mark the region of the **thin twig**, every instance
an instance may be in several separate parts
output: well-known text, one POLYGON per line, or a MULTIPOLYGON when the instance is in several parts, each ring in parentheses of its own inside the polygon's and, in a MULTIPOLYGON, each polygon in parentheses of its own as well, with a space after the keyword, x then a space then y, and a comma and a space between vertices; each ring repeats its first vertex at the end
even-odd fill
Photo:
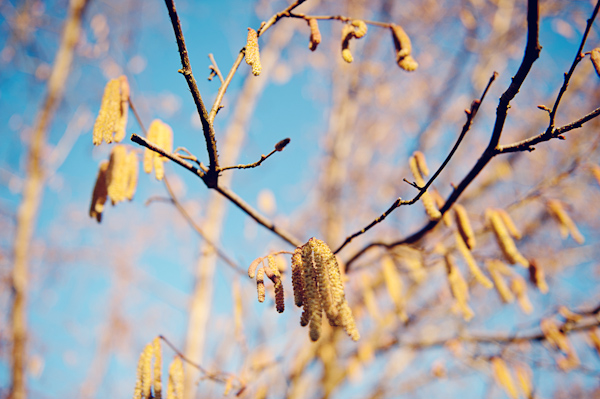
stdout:
MULTIPOLYGON (((355 20, 355 18, 340 15, 330 16, 307 15, 299 13, 289 13, 288 15, 284 15, 284 17, 304 19, 307 20, 311 19, 320 20, 338 20, 344 22, 350 22, 355 20)), ((365 24, 370 25, 376 26, 384 28, 390 28, 392 24, 390 23, 386 23, 377 21, 373 21, 361 19, 365 24)))
POLYGON ((230 258, 213 242, 208 238, 200 227, 186 210, 177 198, 169 183, 166 174, 164 180, 165 187, 170 197, 170 201, 177 209, 182 216, 203 240, 211 246, 217 255, 219 257, 228 265, 237 272, 245 276, 246 272, 230 258))
POLYGON ((288 144, 290 140, 289 138, 280 141, 271 152, 266 155, 263 154, 259 160, 253 163, 249 164, 241 164, 232 166, 222 167, 220 170, 222 171, 232 169, 244 169, 253 168, 258 166, 263 163, 266 159, 273 155, 275 152, 279 152, 283 150, 283 147, 288 144), (278 146, 283 143, 281 147, 278 146))
POLYGON ((495 71, 484 90, 479 100, 473 100, 470 110, 466 110, 467 120, 464 125, 454 146, 444 161, 429 180, 423 187, 419 187, 415 184, 404 179, 407 183, 419 189, 419 193, 411 200, 403 200, 399 197, 391 206, 390 208, 364 228, 348 237, 333 253, 336 254, 355 238, 363 234, 382 221, 397 208, 404 205, 411 205, 417 202, 441 173, 455 153, 470 128, 482 102, 492 84, 498 75, 495 71))
POLYGON ((155 152, 171 160, 193 173, 201 178, 206 184, 205 177, 206 175, 204 171, 196 167, 182 158, 176 154, 169 153, 151 143, 144 138, 136 134, 132 134, 130 139, 134 142, 155 152))
POLYGON ((179 72, 184 75, 195 102, 196 106, 201 122, 206 143, 209 160, 209 169, 204 180, 205 183, 209 188, 216 187, 218 183, 218 173, 219 167, 216 140, 212 123, 209 121, 209 117, 192 73, 192 70, 181 26, 173 0, 165 0, 165 1, 173 27, 181 59, 182 67, 179 72))
POLYGON ((137 111, 137 109, 134 105, 133 101, 132 100, 130 95, 128 99, 128 100, 130 108, 132 111, 140 128, 144 134, 144 136, 147 136, 147 132, 146 130, 139 114, 137 111))
MULTIPOLYGON (((501 96, 496 113, 496 119, 490 141, 483 153, 475 165, 463 179, 458 186, 456 186, 440 211, 442 215, 449 210, 469 185, 497 153, 497 149, 504 125, 511 100, 515 97, 528 74, 534 62, 538 59, 541 49, 538 38, 539 32, 539 5, 537 0, 528 0, 527 23, 527 42, 522 62, 509 87, 501 96)), ((391 243, 375 242, 367 245, 350 258, 346 264, 347 271, 352 263, 370 249, 379 246, 390 248, 400 245, 413 243, 419 240, 439 223, 440 219, 430 221, 418 231, 403 239, 391 243)))
POLYGON ((208 56, 212 64, 209 68, 211 69, 211 74, 208 79, 210 81, 214 75, 218 76, 220 80, 221 84, 223 84, 224 80, 221 72, 212 53, 208 53, 210 54, 208 56))
MULTIPOLYGON (((221 104, 226 91, 231 82, 233 77, 244 58, 245 54, 245 47, 240 50, 240 51, 227 76, 221 85, 218 92, 208 117, 208 121, 212 125, 219 109, 221 108, 221 104)), ((284 16, 288 16, 291 11, 306 1, 304 0, 298 0, 282 11, 274 15, 258 29, 257 34, 259 37, 275 23, 284 16)))
POLYGON ((547 141, 553 138, 561 138, 561 135, 577 128, 581 128, 584 124, 600 115, 600 108, 598 108, 578 120, 564 126, 558 128, 554 128, 551 134, 549 135, 545 132, 533 137, 509 145, 499 146, 497 149, 497 153, 505 153, 527 151, 532 151, 536 148, 533 146, 539 143, 547 141))

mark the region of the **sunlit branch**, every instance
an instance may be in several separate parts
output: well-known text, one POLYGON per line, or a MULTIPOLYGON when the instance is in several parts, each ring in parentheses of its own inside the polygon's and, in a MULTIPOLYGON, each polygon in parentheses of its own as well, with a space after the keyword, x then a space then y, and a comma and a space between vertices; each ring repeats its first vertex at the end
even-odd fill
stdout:
POLYGON ((209 169, 204 180, 208 187, 215 187, 218 183, 218 167, 219 169, 216 139, 212 123, 209 120, 208 114, 202 99, 195 80, 192 73, 192 70, 187 51, 181 26, 173 0, 164 0, 166 4, 174 31, 181 59, 182 67, 179 71, 185 78, 194 99, 201 122, 206 143, 209 160, 209 169))
POLYGON ((279 141, 274 149, 266 155, 261 155, 261 158, 257 161, 253 163, 247 164, 241 164, 232 166, 224 167, 220 169, 222 171, 232 169, 244 169, 253 168, 258 166, 262 164, 265 160, 271 156, 276 152, 282 151, 285 146, 290 142, 289 138, 279 141))
MULTIPOLYGON (((304 19, 306 20, 310 19, 323 20, 336 20, 344 22, 350 22, 356 19, 349 17, 340 15, 330 16, 319 16, 307 15, 299 13, 295 14, 296 13, 290 13, 287 15, 283 15, 286 17, 304 19)), ((379 22, 379 21, 362 20, 365 24, 370 25, 376 26, 384 28, 390 28, 392 24, 390 23, 379 22)))
POLYGON ((494 72, 483 92, 479 100, 473 100, 470 110, 466 110, 467 119, 455 144, 450 152, 444 161, 428 181, 423 187, 418 187, 416 184, 405 181, 419 190, 419 192, 412 200, 403 200, 399 197, 390 208, 364 228, 348 237, 334 252, 336 254, 355 238, 363 234, 382 221, 397 208, 404 205, 411 205, 417 202, 441 173, 447 165, 456 151, 469 130, 482 102, 484 99, 491 85, 497 77, 497 73, 494 72))
MULTIPOLYGON (((496 113, 496 119, 490 141, 488 145, 475 165, 463 179, 458 186, 456 186, 440 211, 442 215, 449 210, 469 185, 497 153, 497 149, 504 125, 511 100, 515 97, 528 74, 534 62, 538 59, 541 49, 538 38, 539 30, 539 5, 537 0, 528 0, 527 21, 527 42, 522 62, 509 87, 501 96, 496 113)), ((439 223, 440 219, 430 221, 418 231, 407 237, 392 243, 374 242, 364 247, 349 259, 346 265, 347 270, 352 263, 370 249, 381 246, 389 248, 400 245, 413 243, 419 240, 439 223)))

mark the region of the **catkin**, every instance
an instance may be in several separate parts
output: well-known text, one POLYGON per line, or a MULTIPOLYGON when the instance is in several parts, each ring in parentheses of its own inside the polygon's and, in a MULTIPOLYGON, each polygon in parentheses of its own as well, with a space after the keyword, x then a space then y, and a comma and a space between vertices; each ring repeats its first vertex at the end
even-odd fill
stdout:
POLYGON ((511 236, 519 241, 522 237, 522 235, 514 223, 514 222, 510 215, 503 209, 497 209, 496 212, 499 212, 498 213, 511 236))
POLYGON ((264 274, 264 268, 260 268, 262 269, 259 269, 256 275, 257 288, 258 298, 259 303, 263 303, 265 299, 265 295, 264 274))
POLYGON ((496 260, 490 260, 486 262, 490 274, 494 282, 495 287, 502 301, 506 303, 510 303, 514 301, 514 296, 507 285, 502 275, 502 268, 506 266, 500 261, 496 260))
POLYGON ((401 277, 396 268, 396 266, 392 258, 385 256, 382 261, 382 267, 383 275, 388 293, 395 306, 396 312, 400 319, 405 323, 408 319, 407 313, 406 315, 403 284, 401 277))
POLYGON ((570 217, 565 210, 561 202, 557 200, 549 200, 547 204, 549 210, 552 215, 559 222, 561 235, 563 239, 567 238, 569 234, 579 244, 583 244, 585 240, 582 234, 581 234, 573 220, 570 217))
POLYGON ((552 346, 566 353, 570 352, 570 344, 567 338, 564 334, 560 329, 556 321, 552 319, 543 319, 540 323, 540 328, 546 339, 552 346))
POLYGON ((354 31, 353 33, 355 38, 359 39, 365 36, 367 32, 368 28, 365 22, 361 20, 352 20, 351 25, 355 27, 354 31))
POLYGON ((167 392, 167 399, 183 399, 184 391, 184 374, 183 363, 180 357, 176 356, 173 360, 169 367, 169 376, 167 392))
POLYGON ((119 115, 115 123, 115 127, 114 142, 121 142, 125 138, 129 107, 129 101, 130 89, 128 81, 126 76, 122 75, 118 80, 119 81, 120 95, 119 111, 119 115))
POLYGON ((104 141, 109 144, 114 141, 119 142, 125 137, 125 130, 129 106, 129 85, 126 76, 123 75, 117 79, 110 80, 105 87, 100 109, 99 113, 94 125, 93 134, 93 145, 99 145, 104 141))
MULTIPOLYGON (((150 124, 147 135, 147 140, 159 148, 168 153, 172 153, 173 141, 173 134, 172 129, 168 125, 157 119, 150 124)), ((156 179, 160 181, 164 176, 164 163, 169 159, 165 157, 147 148, 145 148, 143 164, 145 173, 151 173, 154 168, 156 179)))
POLYGON ((128 174, 126 190, 126 198, 131 201, 133 199, 137 186, 138 176, 139 172, 139 168, 137 155, 134 150, 127 154, 127 168, 128 174))
POLYGON ((108 197, 107 186, 107 174, 109 163, 108 161, 104 161, 100 164, 98 174, 94 188, 89 212, 90 217, 95 218, 99 224, 102 219, 102 214, 106 202, 108 197))
POLYGON ((304 291, 305 295, 304 302, 304 311, 307 315, 302 317, 310 322, 309 330, 310 329, 309 335, 312 341, 316 341, 319 339, 321 331, 321 301, 319 295, 317 284, 316 275, 313 264, 313 254, 311 245, 308 243, 303 246, 302 253, 304 285, 304 291))
POLYGON ((453 297, 455 298, 457 308, 462 312, 464 320, 468 321, 473 318, 474 314, 473 310, 469 307, 468 302, 469 297, 468 286, 459 270, 454 263, 449 253, 445 254, 445 259, 448 277, 449 282, 453 297))
POLYGON ((153 381, 154 399, 162 399, 162 384, 161 379, 162 369, 162 354, 160 342, 160 338, 156 337, 153 341, 154 362, 153 381))
POLYGON ((349 43, 351 38, 354 37, 354 28, 350 24, 345 24, 342 30, 342 37, 341 41, 342 57, 347 63, 353 62, 353 57, 351 52, 349 48, 349 43))
MULTIPOLYGON (((440 209, 445 205, 445 201, 436 189, 431 189, 431 197, 432 197, 437 208, 440 209)), ((447 227, 451 227, 453 225, 451 216, 450 212, 446 212, 442 215, 442 219, 447 227)))
POLYGON ((529 275, 530 281, 534 283, 537 287, 543 294, 547 293, 549 289, 547 283, 545 279, 545 274, 542 268, 538 265, 536 261, 532 260, 529 267, 529 275))
POLYGON ((303 303, 304 292, 303 285, 304 285, 302 273, 303 273, 302 266, 302 250, 300 246, 294 251, 294 255, 292 257, 292 281, 295 305, 298 307, 302 307, 303 303))
POLYGON ((113 205, 125 200, 127 197, 129 172, 128 165, 127 148, 123 145, 115 145, 111 152, 107 174, 108 182, 107 191, 113 205))
POLYGON ((150 398, 151 393, 151 389, 153 381, 152 376, 152 360, 154 352, 154 347, 152 343, 147 344, 143 352, 143 356, 144 358, 142 368, 142 375, 141 394, 142 399, 150 398))
POLYGON ((329 321, 333 323, 336 319, 338 315, 337 307, 332 294, 332 289, 329 274, 326 263, 328 259, 326 257, 328 255, 324 249, 322 244, 312 237, 309 241, 309 243, 313 251, 314 266, 316 274, 318 290, 321 301, 321 305, 329 321))
POLYGON ((464 241, 462 236, 455 232, 455 239, 457 248, 463 257, 475 279, 482 285, 486 288, 490 289, 494 287, 494 285, 491 280, 486 277, 481 270, 475 260, 471 252, 464 241))
POLYGON ((422 176, 428 176, 430 172, 424 155, 421 151, 416 151, 412 154, 415 158, 416 164, 422 176))
POLYGON ((590 53, 590 58, 594 68, 599 77, 600 75, 600 48, 594 48, 590 53))
POLYGON ((317 48, 317 47, 321 42, 322 38, 321 37, 321 33, 320 33, 317 20, 313 18, 311 18, 307 21, 310 28, 311 35, 310 36, 309 49, 314 52, 317 48))
POLYGON ((499 357, 493 357, 491 360, 491 364, 494 377, 499 386, 503 388, 510 398, 514 399, 518 399, 518 392, 511 375, 510 371, 507 366, 503 359, 499 357))
MULTIPOLYGON (((442 216, 441 212, 437 208, 434 200, 426 190, 421 196, 421 200, 427 214, 431 220, 439 220, 442 216)), ((425 186, 425 182, 421 174, 415 154, 409 158, 409 166, 415 180, 415 182, 420 188, 425 186)))
POLYGON ((529 261, 520 254, 501 217, 496 210, 488 209, 486 212, 486 218, 491 226, 499 246, 508 262, 512 264, 520 264, 525 267, 529 267, 529 261))
POLYGON ((275 276, 275 279, 273 279, 274 285, 275 298, 276 306, 276 310, 280 313, 284 312, 284 293, 283 286, 280 273, 275 260, 273 256, 268 256, 268 266, 275 276))
POLYGON ((474 249, 476 244, 476 240, 473 229, 472 229, 468 215, 465 208, 460 204, 456 203, 453 207, 455 213, 455 217, 459 232, 464 242, 468 248, 470 250, 474 249))
POLYGON ((252 72, 255 76, 259 75, 262 69, 259 50, 257 33, 253 28, 248 28, 247 42, 245 52, 245 59, 246 63, 252 67, 252 72))
POLYGON ((533 307, 527 295, 527 289, 525 279, 519 275, 515 275, 511 281, 511 291, 515 294, 518 303, 520 307, 525 314, 531 314, 533 311, 533 307))
POLYGON ((517 363, 514 368, 515 374, 516 374, 520 389, 523 394, 523 398, 532 398, 532 394, 533 390, 531 379, 532 379, 532 374, 531 370, 528 365, 521 363, 517 363))
POLYGON ((600 184, 600 166, 598 165, 592 165, 591 168, 592 173, 599 186, 600 184))
POLYGON ((396 61, 399 67, 407 71, 413 71, 418 68, 418 64, 411 55, 412 47, 410 39, 402 27, 392 24, 390 26, 393 40, 396 52, 396 61))

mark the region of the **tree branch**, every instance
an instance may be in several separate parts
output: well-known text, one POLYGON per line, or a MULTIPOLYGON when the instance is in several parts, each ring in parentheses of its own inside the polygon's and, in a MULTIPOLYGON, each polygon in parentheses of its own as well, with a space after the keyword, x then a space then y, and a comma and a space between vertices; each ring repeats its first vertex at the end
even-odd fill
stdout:
MULTIPOLYGON (((501 97, 497 109, 495 122, 490 142, 473 168, 453 191, 440 210, 442 215, 449 210, 469 185, 497 153, 497 148, 507 115, 510 102, 516 95, 534 63, 537 59, 541 50, 538 40, 539 26, 539 6, 537 0, 528 0, 527 23, 527 42, 522 62, 510 85, 501 97)), ((407 237, 392 243, 375 242, 368 245, 352 256, 346 264, 347 271, 352 263, 370 249, 379 246, 390 248, 399 245, 413 243, 419 240, 439 223, 440 220, 430 221, 418 231, 407 237)))
POLYGON ((462 130, 454 146, 444 161, 429 180, 423 187, 414 186, 419 188, 419 193, 412 199, 403 201, 400 197, 394 202, 390 208, 364 228, 348 237, 346 239, 334 252, 334 255, 338 253, 349 243, 355 238, 365 233, 377 224, 381 222, 398 207, 405 205, 411 205, 417 202, 441 173, 455 153, 471 126, 474 118, 490 87, 498 75, 496 72, 494 72, 483 92, 479 100, 475 100, 472 102, 470 110, 466 110, 467 120, 463 126, 462 130))
POLYGON ((174 31, 181 59, 182 67, 179 71, 185 77, 197 108, 198 113, 201 121, 206 143, 209 160, 209 169, 204 180, 209 188, 216 187, 218 183, 218 173, 219 167, 216 140, 212 123, 209 121, 209 117, 193 75, 181 26, 173 0, 164 0, 166 4, 174 31))

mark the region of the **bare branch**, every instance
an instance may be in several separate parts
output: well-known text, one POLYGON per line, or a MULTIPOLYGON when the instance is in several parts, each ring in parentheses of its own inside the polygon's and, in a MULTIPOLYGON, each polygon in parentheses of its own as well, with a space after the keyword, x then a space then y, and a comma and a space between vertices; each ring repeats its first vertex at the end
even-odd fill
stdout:
POLYGON ((208 56, 212 64, 209 68, 211 70, 211 74, 210 74, 208 79, 210 82, 215 75, 219 77, 221 84, 223 84, 224 80, 221 72, 212 53, 211 52, 208 56))
POLYGON ((209 160, 209 169, 204 180, 209 188, 215 187, 218 183, 218 173, 219 167, 216 140, 212 122, 210 122, 208 114, 200 94, 194 76, 193 78, 192 70, 187 51, 181 26, 173 0, 164 0, 166 4, 174 31, 181 59, 182 67, 179 72, 184 75, 195 102, 201 122, 206 143, 209 160))
POLYGON ((462 130, 454 146, 444 161, 441 165, 429 180, 423 187, 419 187, 415 184, 404 179, 404 181, 418 189, 419 193, 412 199, 403 201, 400 197, 394 202, 390 208, 364 228, 348 237, 334 252, 336 254, 355 238, 363 234, 382 221, 397 208, 403 205, 412 205, 418 201, 444 169, 458 148, 472 124, 474 118, 491 85, 499 74, 494 72, 484 90, 479 100, 473 100, 470 110, 466 110, 467 120, 463 126, 462 130))
POLYGON ((233 169, 245 169, 257 167, 276 152, 282 151, 285 146, 289 143, 290 139, 288 138, 278 142, 274 149, 266 155, 261 155, 261 158, 257 161, 253 163, 249 164, 242 164, 231 166, 224 167, 220 169, 221 171, 233 169))

